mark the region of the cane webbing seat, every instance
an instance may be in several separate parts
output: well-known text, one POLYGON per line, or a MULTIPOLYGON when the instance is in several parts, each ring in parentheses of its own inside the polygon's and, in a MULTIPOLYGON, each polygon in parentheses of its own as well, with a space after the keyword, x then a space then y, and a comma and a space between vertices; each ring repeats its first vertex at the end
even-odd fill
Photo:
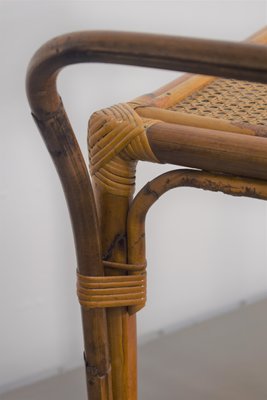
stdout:
POLYGON ((195 114, 204 117, 208 117, 252 125, 267 125, 267 111, 266 107, 267 95, 267 88, 265 84, 252 83, 243 81, 220 79, 216 79, 202 88, 192 93, 192 94, 168 109, 175 112, 184 112, 190 114, 195 114))
POLYGON ((174 82, 174 86, 154 99, 152 103, 146 105, 142 104, 141 109, 137 106, 135 111, 148 118, 154 118, 167 122, 198 127, 206 128, 258 135, 263 136, 267 136, 267 86, 264 84, 238 80, 190 75, 188 74, 174 82), (147 107, 146 111, 142 108, 147 107))
MULTIPOLYGON (((197 127, 262 136, 267 136, 267 87, 265 84, 231 79, 217 78, 210 76, 188 74, 184 74, 183 76, 154 92, 135 99, 132 103, 137 113, 143 117, 155 119, 171 123, 197 127)), ((247 41, 257 44, 267 45, 267 27, 247 41)))

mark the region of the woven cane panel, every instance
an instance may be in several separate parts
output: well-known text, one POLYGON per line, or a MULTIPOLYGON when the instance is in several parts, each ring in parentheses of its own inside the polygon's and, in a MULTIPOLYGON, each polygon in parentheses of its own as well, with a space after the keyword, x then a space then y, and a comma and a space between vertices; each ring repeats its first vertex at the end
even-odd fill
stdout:
POLYGON ((267 85, 242 81, 223 79, 217 79, 203 88, 195 92, 174 106, 170 107, 169 110, 182 112, 226 120, 246 123, 254 125, 267 125, 267 85))

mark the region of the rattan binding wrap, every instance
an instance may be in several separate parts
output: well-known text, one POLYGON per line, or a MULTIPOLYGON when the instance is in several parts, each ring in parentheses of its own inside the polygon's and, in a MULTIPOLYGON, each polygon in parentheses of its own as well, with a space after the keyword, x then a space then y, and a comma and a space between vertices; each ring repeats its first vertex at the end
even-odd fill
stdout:
POLYGON ((224 79, 216 79, 199 90, 198 90, 175 105, 169 108, 169 110, 183 112, 190 114, 195 114, 200 116, 216 118, 236 122, 241 122, 254 125, 267 125, 267 85, 258 83, 253 83, 245 81, 241 81, 224 79))
POLYGON ((85 276, 77 273, 77 293, 80 304, 84 309, 118 307, 124 307, 137 306, 141 308, 144 307, 146 300, 146 273, 142 272, 141 274, 116 276, 85 276))
POLYGON ((149 145, 146 135, 146 128, 157 121, 144 120, 127 104, 119 104, 108 108, 95 112, 90 119, 89 124, 89 130, 88 143, 91 175, 95 177, 95 184, 103 188, 109 192, 118 195, 127 196, 133 192, 135 183, 135 173, 137 160, 158 162, 149 145))

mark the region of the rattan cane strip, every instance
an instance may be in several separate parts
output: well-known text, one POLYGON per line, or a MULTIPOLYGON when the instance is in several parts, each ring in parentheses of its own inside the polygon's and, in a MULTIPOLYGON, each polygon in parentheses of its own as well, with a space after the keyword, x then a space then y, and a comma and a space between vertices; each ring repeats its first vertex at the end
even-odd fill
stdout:
POLYGON ((131 264, 116 262, 104 260, 103 263, 104 266, 108 268, 120 270, 133 271, 142 271, 144 272, 146 268, 146 263, 144 264, 131 264))
POLYGON ((245 81, 222 79, 217 79, 202 88, 175 105, 168 109, 172 111, 184 112, 190 114, 195 114, 201 116, 227 120, 228 121, 246 123, 252 125, 267 125, 267 85, 258 83, 253 83, 245 81))

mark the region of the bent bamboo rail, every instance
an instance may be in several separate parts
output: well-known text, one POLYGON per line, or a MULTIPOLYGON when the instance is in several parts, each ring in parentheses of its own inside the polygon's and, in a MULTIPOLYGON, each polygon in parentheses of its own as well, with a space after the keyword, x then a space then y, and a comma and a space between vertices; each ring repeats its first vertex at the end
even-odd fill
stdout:
POLYGON ((185 170, 179 169, 170 171, 158 176, 150 182, 147 183, 138 193, 134 199, 130 207, 127 220, 128 255, 130 263, 134 263, 138 264, 145 263, 145 224, 147 213, 156 201, 164 194, 173 189, 183 187, 189 187, 223 193, 234 196, 245 197, 267 200, 267 185, 265 181, 242 178, 194 170, 185 170))
MULTIPOLYGON (((89 31, 67 34, 53 39, 40 48, 33 57, 29 66, 27 76, 27 93, 33 116, 53 160, 62 183, 70 214, 73 229, 79 273, 89 276, 103 276, 100 238, 95 201, 93 194, 88 171, 56 87, 57 76, 62 68, 68 65, 84 62, 98 62, 142 66, 212 75, 267 83, 267 49, 261 45, 217 41, 135 33, 89 31)), ((113 396, 112 392, 111 373, 106 316, 105 309, 82 310, 86 360, 90 359, 90 364, 86 361, 88 396, 93 400, 111 400, 113 396)), ((148 139, 159 161, 176 163, 175 135, 168 135, 168 142, 160 124, 156 124, 148 130, 148 139), (168 151, 173 147, 175 157, 168 151)), ((261 142, 255 150, 266 152, 261 147, 261 142)), ((123 395, 119 394, 114 400, 121 400, 123 395)), ((204 131, 201 138, 205 138, 209 134, 204 131)), ((200 162, 197 167, 204 167, 200 162)), ((237 167, 236 172, 241 172, 237 167)), ((262 177, 267 177, 265 172, 262 177)), ((132 399, 136 398, 134 393, 132 399)))

